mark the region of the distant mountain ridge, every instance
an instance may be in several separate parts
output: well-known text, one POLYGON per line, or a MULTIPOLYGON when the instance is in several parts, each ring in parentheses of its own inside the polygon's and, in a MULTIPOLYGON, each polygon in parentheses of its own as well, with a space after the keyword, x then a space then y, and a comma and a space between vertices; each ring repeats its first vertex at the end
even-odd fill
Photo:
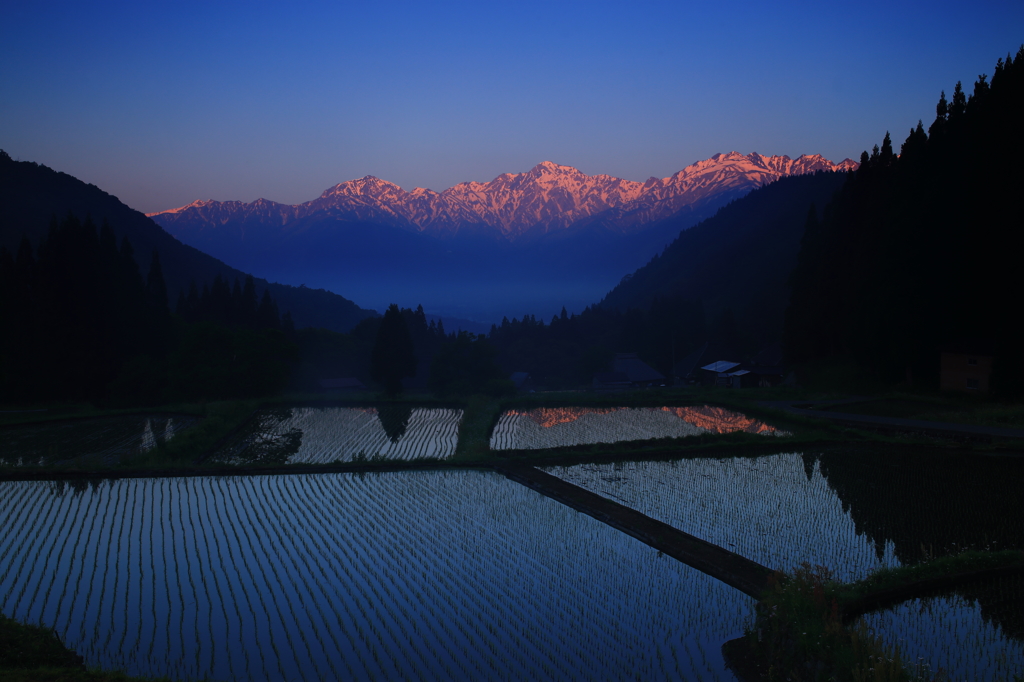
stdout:
POLYGON ((526 173, 501 175, 490 182, 464 182, 440 193, 420 188, 410 192, 373 176, 337 184, 310 202, 290 206, 262 199, 250 203, 205 201, 151 215, 153 220, 183 242, 243 270, 273 280, 341 292, 379 310, 395 302, 407 308, 422 304, 428 313, 487 323, 526 313, 548 316, 564 307, 577 311, 603 297, 623 276, 646 263, 684 230, 711 216, 722 206, 781 178, 848 170, 858 166, 848 159, 836 165, 816 154, 796 158, 732 152, 695 163, 667 178, 636 182, 603 175, 588 176, 577 169, 544 161, 526 173))
MULTIPOLYGON (((46 234, 52 217, 62 219, 70 213, 82 220, 90 216, 98 226, 107 220, 118 238, 129 238, 142 273, 147 273, 152 251, 158 249, 172 307, 180 292, 186 292, 193 281, 201 288, 218 276, 230 282, 245 279, 247 271, 236 269, 193 247, 183 244, 150 219, 93 185, 85 183, 72 176, 32 162, 13 160, 0 149, 0 245, 15 254, 22 237, 27 237, 35 249, 46 234)), ((256 277, 258 296, 267 288, 282 312, 291 312, 297 327, 311 326, 346 332, 361 320, 376 313, 372 310, 363 309, 348 299, 325 290, 280 284, 256 277)))
POLYGON ((699 161, 666 178, 637 182, 604 175, 589 176, 574 168, 545 161, 524 174, 505 173, 488 182, 464 182, 440 192, 417 187, 408 193, 396 184, 371 176, 343 182, 324 191, 317 199, 293 206, 262 199, 249 203, 234 201, 196 201, 180 208, 149 214, 156 222, 191 244, 188 234, 228 223, 260 224, 266 228, 315 217, 350 222, 382 224, 447 239, 468 228, 513 242, 529 234, 546 234, 595 223, 614 233, 629 233, 687 210, 693 211, 713 202, 717 207, 753 189, 783 177, 823 171, 854 170, 858 163, 848 159, 836 164, 819 155, 803 155, 797 158, 730 152, 699 161))

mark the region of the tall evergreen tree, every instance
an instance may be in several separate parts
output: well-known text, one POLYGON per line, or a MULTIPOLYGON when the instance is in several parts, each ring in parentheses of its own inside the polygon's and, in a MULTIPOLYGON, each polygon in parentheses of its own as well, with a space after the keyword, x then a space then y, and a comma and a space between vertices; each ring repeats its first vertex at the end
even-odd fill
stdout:
POLYGON ((786 346, 789 359, 797 362, 828 358, 854 362, 864 373, 882 381, 938 387, 939 347, 969 341, 995 345, 994 387, 1005 394, 1024 390, 1023 335, 1004 305, 1024 295, 1016 261, 1024 248, 1024 233, 1006 228, 1019 222, 1022 173, 1018 159, 1024 152, 1024 130, 1017 119, 1024 105, 1024 72, 1019 59, 1003 61, 991 83, 981 75, 969 100, 958 82, 949 103, 942 93, 936 106, 936 118, 926 135, 920 122, 902 145, 903 154, 884 163, 891 145, 889 137, 827 206, 820 225, 809 220, 793 280, 791 304, 786 317, 786 346))
POLYGON ((403 378, 415 376, 416 368, 415 350, 412 337, 405 320, 397 304, 391 304, 385 313, 377 332, 371 355, 371 377, 382 384, 386 393, 393 396, 401 392, 403 378))
POLYGON ((154 249, 149 270, 147 277, 147 300, 148 304, 155 314, 161 318, 169 314, 169 310, 167 290, 163 275, 162 268, 160 263, 158 251, 154 249))
POLYGON ((276 329, 280 328, 280 320, 278 308, 276 304, 273 300, 268 289, 265 289, 260 305, 257 312, 257 322, 256 327, 259 329, 276 329))

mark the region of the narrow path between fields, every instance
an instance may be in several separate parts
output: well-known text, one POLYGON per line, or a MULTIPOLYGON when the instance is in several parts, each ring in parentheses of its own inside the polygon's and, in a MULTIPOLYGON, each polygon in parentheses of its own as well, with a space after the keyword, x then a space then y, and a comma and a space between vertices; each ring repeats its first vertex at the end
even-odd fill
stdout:
POLYGON ((644 543, 758 600, 767 586, 772 570, 744 557, 684 532, 632 509, 527 465, 509 463, 496 465, 495 469, 507 477, 630 535, 644 543))

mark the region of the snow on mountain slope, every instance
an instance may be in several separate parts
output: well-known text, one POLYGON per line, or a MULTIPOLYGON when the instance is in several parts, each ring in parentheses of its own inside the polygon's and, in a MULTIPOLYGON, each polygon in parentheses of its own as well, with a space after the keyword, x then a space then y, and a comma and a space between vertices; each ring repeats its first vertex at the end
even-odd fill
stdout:
POLYGON ((397 185, 371 176, 340 183, 310 202, 292 206, 261 199, 251 203, 200 201, 182 207, 149 215, 167 229, 207 229, 230 221, 236 224, 283 225, 297 219, 318 215, 344 220, 382 223, 438 236, 450 236, 467 226, 484 226, 513 241, 530 231, 548 232, 562 230, 586 220, 600 220, 606 228, 621 232, 642 228, 646 224, 723 197, 733 198, 781 177, 822 171, 853 170, 858 165, 848 158, 837 165, 819 155, 804 155, 797 158, 728 152, 691 165, 669 177, 638 182, 602 175, 589 176, 574 168, 545 161, 523 174, 503 174, 488 182, 464 182, 438 193, 421 187, 408 192, 397 185))

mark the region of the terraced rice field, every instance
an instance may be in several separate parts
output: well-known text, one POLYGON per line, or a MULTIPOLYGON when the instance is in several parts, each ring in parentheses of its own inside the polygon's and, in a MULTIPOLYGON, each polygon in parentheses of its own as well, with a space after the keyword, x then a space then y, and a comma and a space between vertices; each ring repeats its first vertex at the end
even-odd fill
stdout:
MULTIPOLYGON (((913 476, 933 498, 939 491, 927 483, 935 473, 895 465, 892 469, 875 472, 893 491, 870 486, 871 497, 860 497, 864 490, 837 492, 825 473, 844 481, 861 470, 859 460, 844 477, 839 469, 848 453, 833 458, 826 473, 818 458, 787 453, 755 458, 697 458, 666 462, 638 462, 546 468, 552 474, 772 568, 788 571, 803 562, 828 567, 838 580, 853 581, 882 566, 898 566, 903 555, 916 561, 934 550, 956 551, 956 547, 987 547, 998 538, 997 548, 1024 544, 1024 518, 1007 514, 1004 487, 1015 488, 1017 477, 1002 481, 991 480, 992 474, 1011 474, 1018 469, 991 465, 957 469, 958 484, 966 490, 986 489, 1005 501, 988 504, 977 498, 962 499, 942 497, 938 506, 958 511, 945 520, 918 502, 915 489, 900 476, 913 476), (863 516, 854 516, 855 510, 869 508, 874 516, 866 517, 880 528, 892 529, 902 548, 886 536, 868 535, 863 516), (930 533, 927 545, 915 539, 912 553, 907 550, 908 538, 926 528, 930 533), (896 506, 893 500, 905 498, 906 506, 896 506)), ((1007 670, 1024 675, 1021 652, 1024 630, 1020 596, 1021 585, 1019 577, 1006 594, 982 590, 962 596, 914 600, 888 612, 867 615, 863 621, 890 642, 899 644, 907 660, 929 665, 932 674, 942 667, 953 680, 1014 679, 1000 676, 1007 670), (1016 629, 1008 634, 1003 625, 1016 629)))
POLYGON ((59 462, 70 464, 109 466, 156 447, 158 442, 169 440, 177 433, 197 423, 198 418, 178 415, 129 415, 5 427, 0 430, 0 466, 26 467, 50 465, 59 462))
MULTIPOLYGON (((899 644, 902 660, 920 674, 921 679, 932 680, 941 669, 945 676, 940 678, 951 682, 987 680, 1012 680, 1024 675, 1024 641, 1009 637, 999 623, 988 616, 978 602, 958 595, 909 600, 892 609, 866 615, 861 620, 868 628, 888 641, 899 644)), ((1016 601, 1016 620, 1020 624, 1021 604, 1019 594, 1016 601)))
POLYGON ((291 464, 345 462, 360 458, 380 458, 400 460, 423 458, 445 459, 452 456, 456 449, 462 410, 446 408, 414 408, 388 406, 380 408, 302 407, 260 411, 233 442, 214 455, 213 461, 234 464, 272 461, 291 464))
POLYGON ((628 407, 602 408, 576 407, 554 408, 539 408, 525 411, 511 410, 504 412, 492 432, 490 447, 496 450, 519 449, 542 449, 577 445, 691 436, 712 433, 729 433, 739 431, 769 435, 783 436, 789 434, 739 413, 722 408, 704 405, 693 407, 632 408, 628 407))
POLYGON ((721 662, 721 642, 739 635, 752 600, 607 526, 491 472, 419 471, 394 473, 118 480, 74 489, 52 482, 0 483, 0 612, 24 621, 50 624, 91 665, 120 668, 132 674, 225 680, 426 679, 588 680, 599 679, 733 679, 721 662))
POLYGON ((877 546, 862 534, 816 466, 809 473, 800 454, 788 453, 757 458, 691 459, 663 462, 637 462, 545 468, 549 473, 772 568, 788 571, 803 562, 830 567, 838 580, 857 580, 878 567, 900 565, 891 545, 877 546))

